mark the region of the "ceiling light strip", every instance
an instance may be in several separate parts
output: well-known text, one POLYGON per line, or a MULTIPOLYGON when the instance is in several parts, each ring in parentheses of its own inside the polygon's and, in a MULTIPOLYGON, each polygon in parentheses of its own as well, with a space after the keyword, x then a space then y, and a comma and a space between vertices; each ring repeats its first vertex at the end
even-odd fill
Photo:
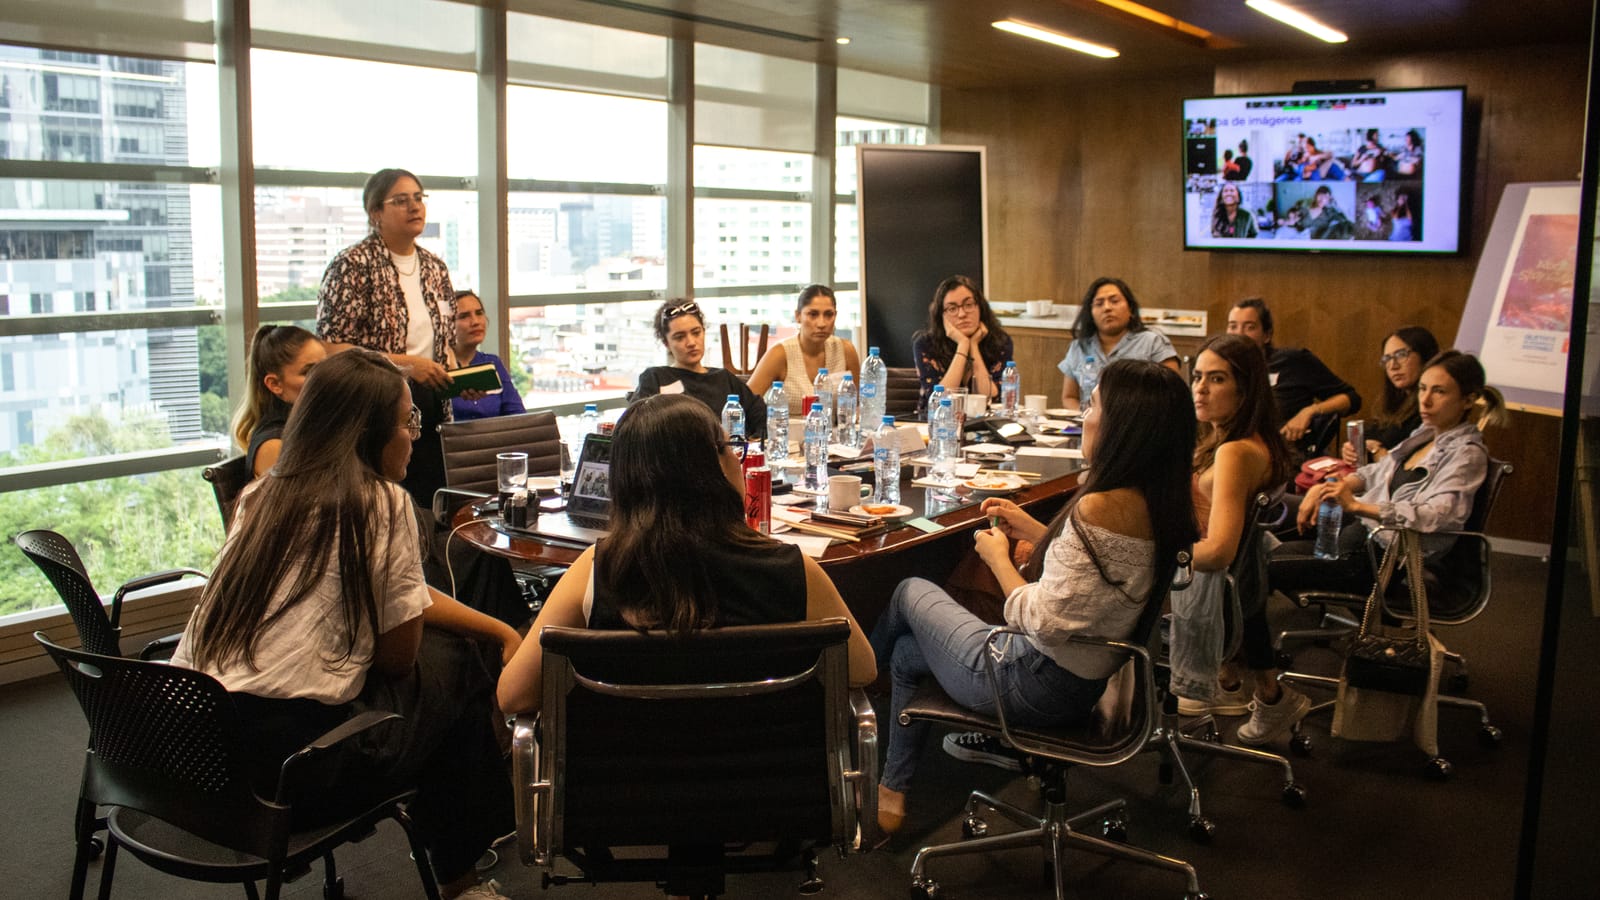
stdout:
POLYGON ((1104 59, 1116 58, 1121 55, 1118 50, 1013 19, 992 22, 994 28, 1104 59))
POLYGON ((1303 13, 1272 0, 1246 0, 1247 6, 1278 21, 1307 33, 1328 43, 1345 43, 1348 39, 1347 35, 1320 22, 1303 13))

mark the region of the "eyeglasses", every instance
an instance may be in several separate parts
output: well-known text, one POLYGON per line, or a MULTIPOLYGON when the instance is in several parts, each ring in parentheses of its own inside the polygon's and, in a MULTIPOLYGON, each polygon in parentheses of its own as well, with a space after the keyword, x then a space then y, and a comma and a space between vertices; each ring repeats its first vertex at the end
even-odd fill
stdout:
POLYGON ((1391 363, 1403 363, 1412 356, 1414 351, 1407 348, 1402 348, 1388 354, 1383 354, 1380 358, 1380 362, 1381 366, 1386 367, 1391 363))
POLYGON ((948 305, 943 306, 943 310, 946 315, 955 315, 977 309, 978 303, 974 300, 969 298, 958 304, 948 305))
POLYGON ((422 432, 422 418, 420 410, 413 404, 407 420, 400 425, 406 430, 413 441, 420 439, 422 432))
POLYGON ((748 452, 749 443, 741 441, 725 441, 720 445, 724 448, 733 449, 742 463, 745 460, 748 452))
POLYGON ((383 201, 385 205, 398 209, 413 206, 424 206, 428 195, 424 192, 418 192, 413 194, 398 194, 383 201))
POLYGON ((701 311, 696 302, 691 300, 679 305, 671 307, 663 311, 662 316, 663 323, 666 323, 675 318, 682 315, 699 315, 701 311))

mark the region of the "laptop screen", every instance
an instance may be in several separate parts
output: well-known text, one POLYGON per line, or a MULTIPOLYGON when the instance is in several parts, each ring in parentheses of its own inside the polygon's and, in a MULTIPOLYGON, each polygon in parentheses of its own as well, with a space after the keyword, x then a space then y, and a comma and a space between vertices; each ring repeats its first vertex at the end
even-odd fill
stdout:
POLYGON ((611 436, 591 434, 586 435, 575 472, 571 497, 568 504, 569 513, 585 516, 604 518, 609 514, 609 476, 611 436))

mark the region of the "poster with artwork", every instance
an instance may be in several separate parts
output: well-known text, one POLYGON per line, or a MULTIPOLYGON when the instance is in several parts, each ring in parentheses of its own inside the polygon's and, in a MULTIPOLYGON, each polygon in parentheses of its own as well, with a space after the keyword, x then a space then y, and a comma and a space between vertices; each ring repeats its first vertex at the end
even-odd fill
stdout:
POLYGON ((1513 403, 1550 412, 1560 412, 1569 362, 1579 226, 1579 186, 1575 183, 1510 184, 1503 195, 1473 283, 1456 342, 1458 348, 1477 352, 1492 383, 1501 388, 1513 403))

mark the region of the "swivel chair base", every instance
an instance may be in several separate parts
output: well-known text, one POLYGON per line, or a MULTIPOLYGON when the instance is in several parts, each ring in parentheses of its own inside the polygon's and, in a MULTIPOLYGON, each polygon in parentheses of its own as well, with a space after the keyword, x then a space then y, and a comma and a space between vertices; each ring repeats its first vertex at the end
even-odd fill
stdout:
POLYGON ((1046 849, 1057 900, 1066 900, 1064 862, 1069 847, 1182 873, 1187 883, 1185 900, 1208 900, 1208 895, 1201 891, 1194 868, 1187 862, 1120 843, 1126 836, 1125 800, 1112 800, 1075 815, 1068 814, 1065 799, 1066 767, 1049 766, 1041 776, 1041 791, 1046 806, 1043 818, 979 792, 973 792, 967 800, 962 842, 921 848, 917 853, 911 867, 910 896, 915 900, 935 900, 943 895, 939 884, 926 875, 926 862, 931 858, 1036 846, 1046 849), (1020 826, 1024 831, 989 836, 987 822, 978 814, 983 807, 1020 826), (1098 820, 1103 838, 1081 833, 1077 828, 1098 820))

